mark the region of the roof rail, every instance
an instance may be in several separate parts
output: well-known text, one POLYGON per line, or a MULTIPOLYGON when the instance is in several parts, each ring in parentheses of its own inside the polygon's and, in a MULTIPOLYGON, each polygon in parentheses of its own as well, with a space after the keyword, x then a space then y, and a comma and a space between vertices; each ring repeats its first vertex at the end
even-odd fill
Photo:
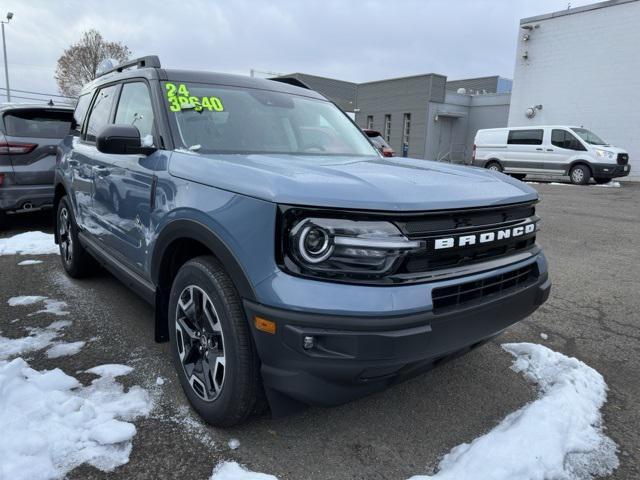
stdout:
POLYGON ((97 75, 97 78, 113 72, 121 72, 125 69, 130 68, 135 66, 138 68, 161 68, 161 64, 158 56, 154 55, 142 57, 127 62, 119 65, 115 67, 103 72, 97 75))
POLYGON ((301 80, 295 77, 291 76, 282 76, 280 77, 275 77, 269 78, 269 80, 276 81, 282 83, 288 84, 294 86, 311 90, 310 86, 301 80))

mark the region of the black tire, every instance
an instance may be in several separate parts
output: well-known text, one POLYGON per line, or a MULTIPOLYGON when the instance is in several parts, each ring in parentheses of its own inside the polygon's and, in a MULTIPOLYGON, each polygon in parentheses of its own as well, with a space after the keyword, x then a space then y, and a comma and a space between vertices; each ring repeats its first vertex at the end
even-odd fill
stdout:
POLYGON ((201 256, 186 262, 177 273, 172 286, 169 303, 169 334, 173 361, 182 387, 192 406, 207 423, 220 427, 229 427, 243 422, 254 412, 263 410, 259 404, 263 399, 259 360, 240 298, 232 282, 219 262, 213 256, 201 256), (223 366, 221 376, 219 362, 221 357, 223 366))
POLYGON ((73 278, 82 278, 87 277, 95 273, 99 266, 95 259, 89 254, 81 244, 78 237, 78 229, 67 196, 65 196, 60 199, 55 219, 56 219, 55 226, 60 249, 61 262, 67 274, 73 278))
POLYGON ((578 164, 571 168, 569 175, 572 183, 576 185, 584 185, 588 184, 591 177, 591 171, 588 166, 582 164, 578 164))
POLYGON ((494 171, 503 172, 503 168, 501 164, 499 162, 495 161, 489 161, 485 166, 486 169, 494 171))
POLYGON ((526 175, 527 174, 518 174, 514 173, 509 175, 516 179, 521 181, 525 179, 526 175))
POLYGON ((606 184, 612 181, 612 179, 611 178, 601 177, 594 177, 594 180, 596 184, 606 184))

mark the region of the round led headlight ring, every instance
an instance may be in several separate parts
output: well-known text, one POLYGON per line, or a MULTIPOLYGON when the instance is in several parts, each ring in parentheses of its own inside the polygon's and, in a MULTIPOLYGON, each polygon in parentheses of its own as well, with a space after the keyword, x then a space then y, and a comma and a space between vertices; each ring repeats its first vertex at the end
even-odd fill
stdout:
POLYGON ((333 252, 334 248, 328 232, 321 228, 314 225, 308 225, 301 230, 298 241, 298 251, 301 257, 308 263, 317 264, 327 259, 333 252))

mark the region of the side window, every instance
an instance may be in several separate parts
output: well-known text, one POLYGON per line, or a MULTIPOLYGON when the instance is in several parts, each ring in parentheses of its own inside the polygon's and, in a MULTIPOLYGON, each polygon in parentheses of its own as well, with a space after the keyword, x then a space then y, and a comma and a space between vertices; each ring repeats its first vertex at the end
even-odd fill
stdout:
POLYGON ((551 144, 559 148, 582 151, 586 149, 582 145, 574 135, 567 131, 558 129, 554 129, 552 132, 551 144))
POLYGON ((81 132, 82 128, 86 115, 92 97, 93 91, 92 93, 85 94, 79 97, 73 116, 73 119, 71 127, 73 133, 77 135, 81 132))
POLYGON ((122 88, 115 119, 115 124, 127 124, 136 126, 140 132, 143 143, 149 145, 153 144, 153 134, 154 118, 151 100, 148 89, 145 83, 141 82, 135 82, 133 83, 125 83, 122 88))
POLYGON ((513 145, 541 145, 543 138, 543 129, 535 129, 533 130, 513 130, 509 131, 508 140, 508 144, 513 145))
POLYGON ((95 142, 98 134, 110 121, 110 114, 114 99, 117 89, 117 85, 113 85, 100 90, 94 102, 90 112, 85 135, 85 139, 90 142, 95 142))

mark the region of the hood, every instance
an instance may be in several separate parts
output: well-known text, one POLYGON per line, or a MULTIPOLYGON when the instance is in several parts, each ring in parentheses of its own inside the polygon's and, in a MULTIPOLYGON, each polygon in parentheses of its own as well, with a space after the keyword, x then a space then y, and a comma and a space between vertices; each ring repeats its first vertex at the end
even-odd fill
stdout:
POLYGON ((396 211, 451 209, 522 202, 537 199, 537 192, 531 187, 503 174, 473 167, 459 166, 424 160, 398 157, 289 155, 263 154, 244 155, 238 154, 211 155, 177 151, 172 154, 169 171, 173 176, 277 203, 310 206, 396 211))

